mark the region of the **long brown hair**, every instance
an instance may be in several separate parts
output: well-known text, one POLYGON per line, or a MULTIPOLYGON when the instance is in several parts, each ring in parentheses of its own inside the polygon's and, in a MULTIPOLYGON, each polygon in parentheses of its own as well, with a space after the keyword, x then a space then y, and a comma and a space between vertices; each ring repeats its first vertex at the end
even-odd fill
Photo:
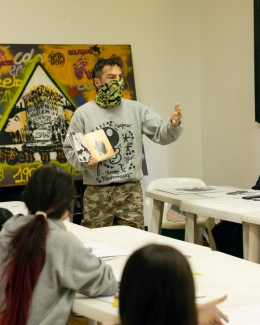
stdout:
POLYGON ((0 325, 26 325, 29 317, 29 313, 31 302, 33 292, 45 263, 46 249, 46 239, 48 232, 48 224, 45 218, 45 214, 49 218, 56 219, 60 219, 67 209, 72 213, 75 194, 75 190, 74 183, 71 177, 63 168, 48 164, 37 169, 30 179, 22 194, 22 197, 31 214, 37 214, 32 220, 19 228, 13 235, 8 248, 6 256, 4 260, 7 264, 5 271, 0 280, 7 281, 5 289, 5 305, 0 313, 0 325))
POLYGON ((122 276, 120 288, 119 307, 121 323, 123 325, 197 325, 197 317, 195 303, 195 299, 194 284, 191 270, 186 258, 178 251, 172 247, 161 245, 148 245, 138 250, 131 255, 125 266, 122 276))

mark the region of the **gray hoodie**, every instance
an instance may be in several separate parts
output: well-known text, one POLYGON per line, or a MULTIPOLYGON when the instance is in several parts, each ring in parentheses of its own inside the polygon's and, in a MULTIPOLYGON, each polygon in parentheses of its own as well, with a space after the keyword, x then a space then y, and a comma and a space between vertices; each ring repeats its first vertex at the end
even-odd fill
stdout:
POLYGON ((182 133, 183 128, 181 123, 175 127, 171 124, 170 117, 167 121, 163 121, 159 115, 149 108, 137 101, 122 99, 121 104, 113 108, 103 108, 97 105, 95 101, 93 100, 79 107, 75 112, 69 127, 68 132, 73 131, 85 134, 100 129, 104 129, 116 153, 116 157, 100 162, 96 168, 87 169, 83 164, 78 161, 77 157, 68 140, 66 139, 63 146, 64 152, 68 161, 79 171, 83 171, 83 182, 87 185, 105 185, 114 182, 120 183, 125 182, 134 182, 143 179, 142 166, 142 135, 145 135, 154 142, 163 145, 169 144, 177 140, 182 133))
MULTIPOLYGON (((79 290, 89 296, 93 297, 101 295, 111 295, 117 292, 118 286, 111 268, 98 258, 91 253, 91 249, 87 249, 74 235, 66 230, 64 225, 59 221, 47 218, 49 228, 49 232, 47 236, 46 253, 46 257, 45 264, 39 278, 33 293, 32 302, 28 325, 65 325, 67 321, 72 305, 76 290, 79 290)), ((2 263, 5 256, 10 239, 10 233, 29 221, 36 216, 28 215, 30 216, 15 216, 9 219, 4 225, 0 235, 0 280, 6 263, 2 263)), ((4 306, 6 278, 4 277, 0 283, 0 306, 4 306)))

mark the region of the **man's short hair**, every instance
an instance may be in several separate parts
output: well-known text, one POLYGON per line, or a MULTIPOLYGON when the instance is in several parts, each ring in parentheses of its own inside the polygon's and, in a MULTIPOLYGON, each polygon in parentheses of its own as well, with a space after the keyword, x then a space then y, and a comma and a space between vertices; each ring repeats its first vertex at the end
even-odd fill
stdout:
POLYGON ((102 75, 102 69, 106 66, 111 66, 111 67, 115 65, 119 66, 122 70, 123 64, 121 58, 118 56, 114 55, 110 57, 105 59, 106 58, 99 58, 94 66, 92 74, 93 74, 93 82, 95 77, 101 79, 102 75))

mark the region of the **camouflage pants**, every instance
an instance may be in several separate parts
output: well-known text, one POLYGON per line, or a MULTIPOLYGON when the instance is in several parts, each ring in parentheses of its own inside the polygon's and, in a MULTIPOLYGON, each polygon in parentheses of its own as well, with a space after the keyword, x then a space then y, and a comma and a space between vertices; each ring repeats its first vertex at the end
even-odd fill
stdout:
POLYGON ((84 218, 81 223, 84 226, 90 228, 96 228, 117 225, 125 225, 134 227, 140 229, 144 229, 143 206, 143 199, 142 190, 140 182, 130 182, 119 185, 112 185, 96 186, 88 185, 84 194, 84 218))

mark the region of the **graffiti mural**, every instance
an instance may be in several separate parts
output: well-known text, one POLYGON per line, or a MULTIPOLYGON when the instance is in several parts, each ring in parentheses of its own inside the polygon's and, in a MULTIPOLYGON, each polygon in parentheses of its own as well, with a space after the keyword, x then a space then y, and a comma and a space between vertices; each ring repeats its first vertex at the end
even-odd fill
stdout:
POLYGON ((33 171, 43 164, 48 163, 56 164, 67 170, 75 180, 82 179, 82 174, 74 169, 67 161, 62 148, 62 144, 64 140, 73 114, 77 108, 95 97, 96 91, 92 81, 92 70, 97 59, 101 57, 119 56, 123 62, 125 86, 124 97, 130 99, 136 99, 131 49, 130 45, 56 45, 0 44, 0 187, 14 185, 23 185, 27 183, 33 171))

